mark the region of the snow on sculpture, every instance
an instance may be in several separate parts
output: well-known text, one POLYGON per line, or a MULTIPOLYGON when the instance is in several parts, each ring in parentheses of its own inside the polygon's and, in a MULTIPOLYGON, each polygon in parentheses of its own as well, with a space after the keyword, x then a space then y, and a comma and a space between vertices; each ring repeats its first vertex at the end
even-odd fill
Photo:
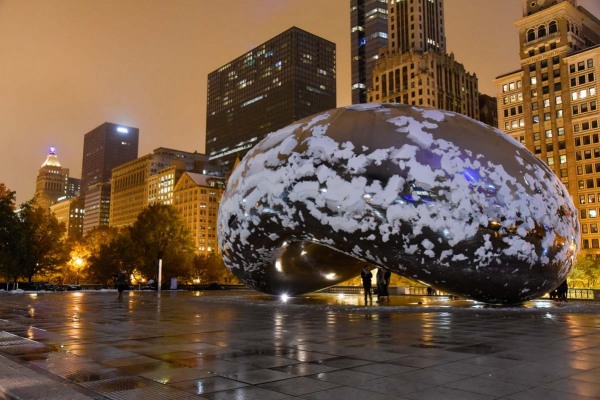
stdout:
POLYGON ((218 234, 225 264, 242 281, 258 290, 273 294, 299 294, 326 288, 358 275, 365 262, 376 265, 451 293, 490 303, 515 303, 540 296, 559 285, 570 271, 579 246, 579 226, 576 210, 564 186, 549 168, 517 142, 500 131, 456 113, 396 104, 367 104, 334 109, 305 119, 271 134, 251 150, 232 173, 219 210, 218 234))

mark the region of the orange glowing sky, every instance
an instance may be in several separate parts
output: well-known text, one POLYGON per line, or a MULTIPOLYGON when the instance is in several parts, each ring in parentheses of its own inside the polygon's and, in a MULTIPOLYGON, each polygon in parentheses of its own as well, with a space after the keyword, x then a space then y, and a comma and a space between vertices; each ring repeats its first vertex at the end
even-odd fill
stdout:
MULTIPOLYGON (((70 176, 80 177, 84 134, 105 121, 140 127, 140 157, 158 147, 204 152, 207 74, 294 25, 336 43, 337 47, 337 106, 349 105, 350 101, 349 0, 0 0, 0 129, 2 149, 0 160, 0 181, 17 192, 18 202, 24 202, 33 196, 36 176, 50 146, 56 146, 61 166, 70 168, 70 176)), ((478 74, 480 92, 495 95, 493 80, 496 76, 518 69, 518 37, 513 22, 521 17, 521 0, 445 0, 447 48, 468 71, 478 74)), ((579 4, 600 17, 600 0, 579 0, 579 4)))

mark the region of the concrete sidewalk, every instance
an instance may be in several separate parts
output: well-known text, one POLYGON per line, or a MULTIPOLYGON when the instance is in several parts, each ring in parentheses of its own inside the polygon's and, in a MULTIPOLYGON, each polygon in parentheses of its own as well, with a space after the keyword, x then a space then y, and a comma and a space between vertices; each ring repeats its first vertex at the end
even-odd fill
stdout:
POLYGON ((72 388, 67 382, 60 383, 42 374, 0 355, 0 399, 15 400, 48 400, 52 399, 75 400, 88 400, 92 398, 81 393, 72 388))
POLYGON ((423 297, 392 296, 389 303, 364 307, 361 297, 317 294, 284 300, 248 292, 216 292, 127 292, 120 301, 113 292, 76 292, 25 294, 0 293, 0 381, 0 386, 11 398, 28 399, 246 399, 365 400, 394 399, 545 399, 600 399, 600 305, 593 302, 554 303, 546 300, 527 303, 519 307, 488 307, 474 302, 423 297))

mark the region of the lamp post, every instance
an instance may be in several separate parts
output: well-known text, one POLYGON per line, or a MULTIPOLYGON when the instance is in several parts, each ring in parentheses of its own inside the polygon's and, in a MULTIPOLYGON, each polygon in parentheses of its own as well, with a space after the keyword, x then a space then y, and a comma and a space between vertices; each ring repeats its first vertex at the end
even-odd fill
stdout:
POLYGON ((161 289, 162 273, 162 254, 159 254, 158 265, 158 274, 157 289, 160 293, 161 289))
POLYGON ((169 231, 163 232, 162 231, 158 236, 157 244, 158 250, 157 256, 158 260, 158 274, 157 289, 160 293, 161 290, 162 276, 162 270, 163 258, 164 252, 169 242, 171 234, 169 231))
POLYGON ((75 267, 76 273, 76 284, 79 285, 79 277, 80 271, 84 263, 83 259, 79 257, 78 256, 75 260, 76 269, 75 267))

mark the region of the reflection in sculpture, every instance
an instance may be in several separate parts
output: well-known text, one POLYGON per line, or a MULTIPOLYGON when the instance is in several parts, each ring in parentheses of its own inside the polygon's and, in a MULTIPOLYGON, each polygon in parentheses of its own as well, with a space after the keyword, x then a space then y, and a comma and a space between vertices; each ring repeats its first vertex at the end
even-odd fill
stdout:
POLYGON ((233 172, 219 210, 219 240, 226 266, 243 282, 261 291, 273 294, 300 294, 331 286, 358 275, 365 261, 454 294, 490 303, 515 303, 540 296, 559 285, 570 271, 579 245, 579 226, 576 210, 564 186, 549 168, 517 142, 494 128, 455 113, 396 104, 365 104, 336 109, 307 118, 271 134, 250 151, 233 172))

